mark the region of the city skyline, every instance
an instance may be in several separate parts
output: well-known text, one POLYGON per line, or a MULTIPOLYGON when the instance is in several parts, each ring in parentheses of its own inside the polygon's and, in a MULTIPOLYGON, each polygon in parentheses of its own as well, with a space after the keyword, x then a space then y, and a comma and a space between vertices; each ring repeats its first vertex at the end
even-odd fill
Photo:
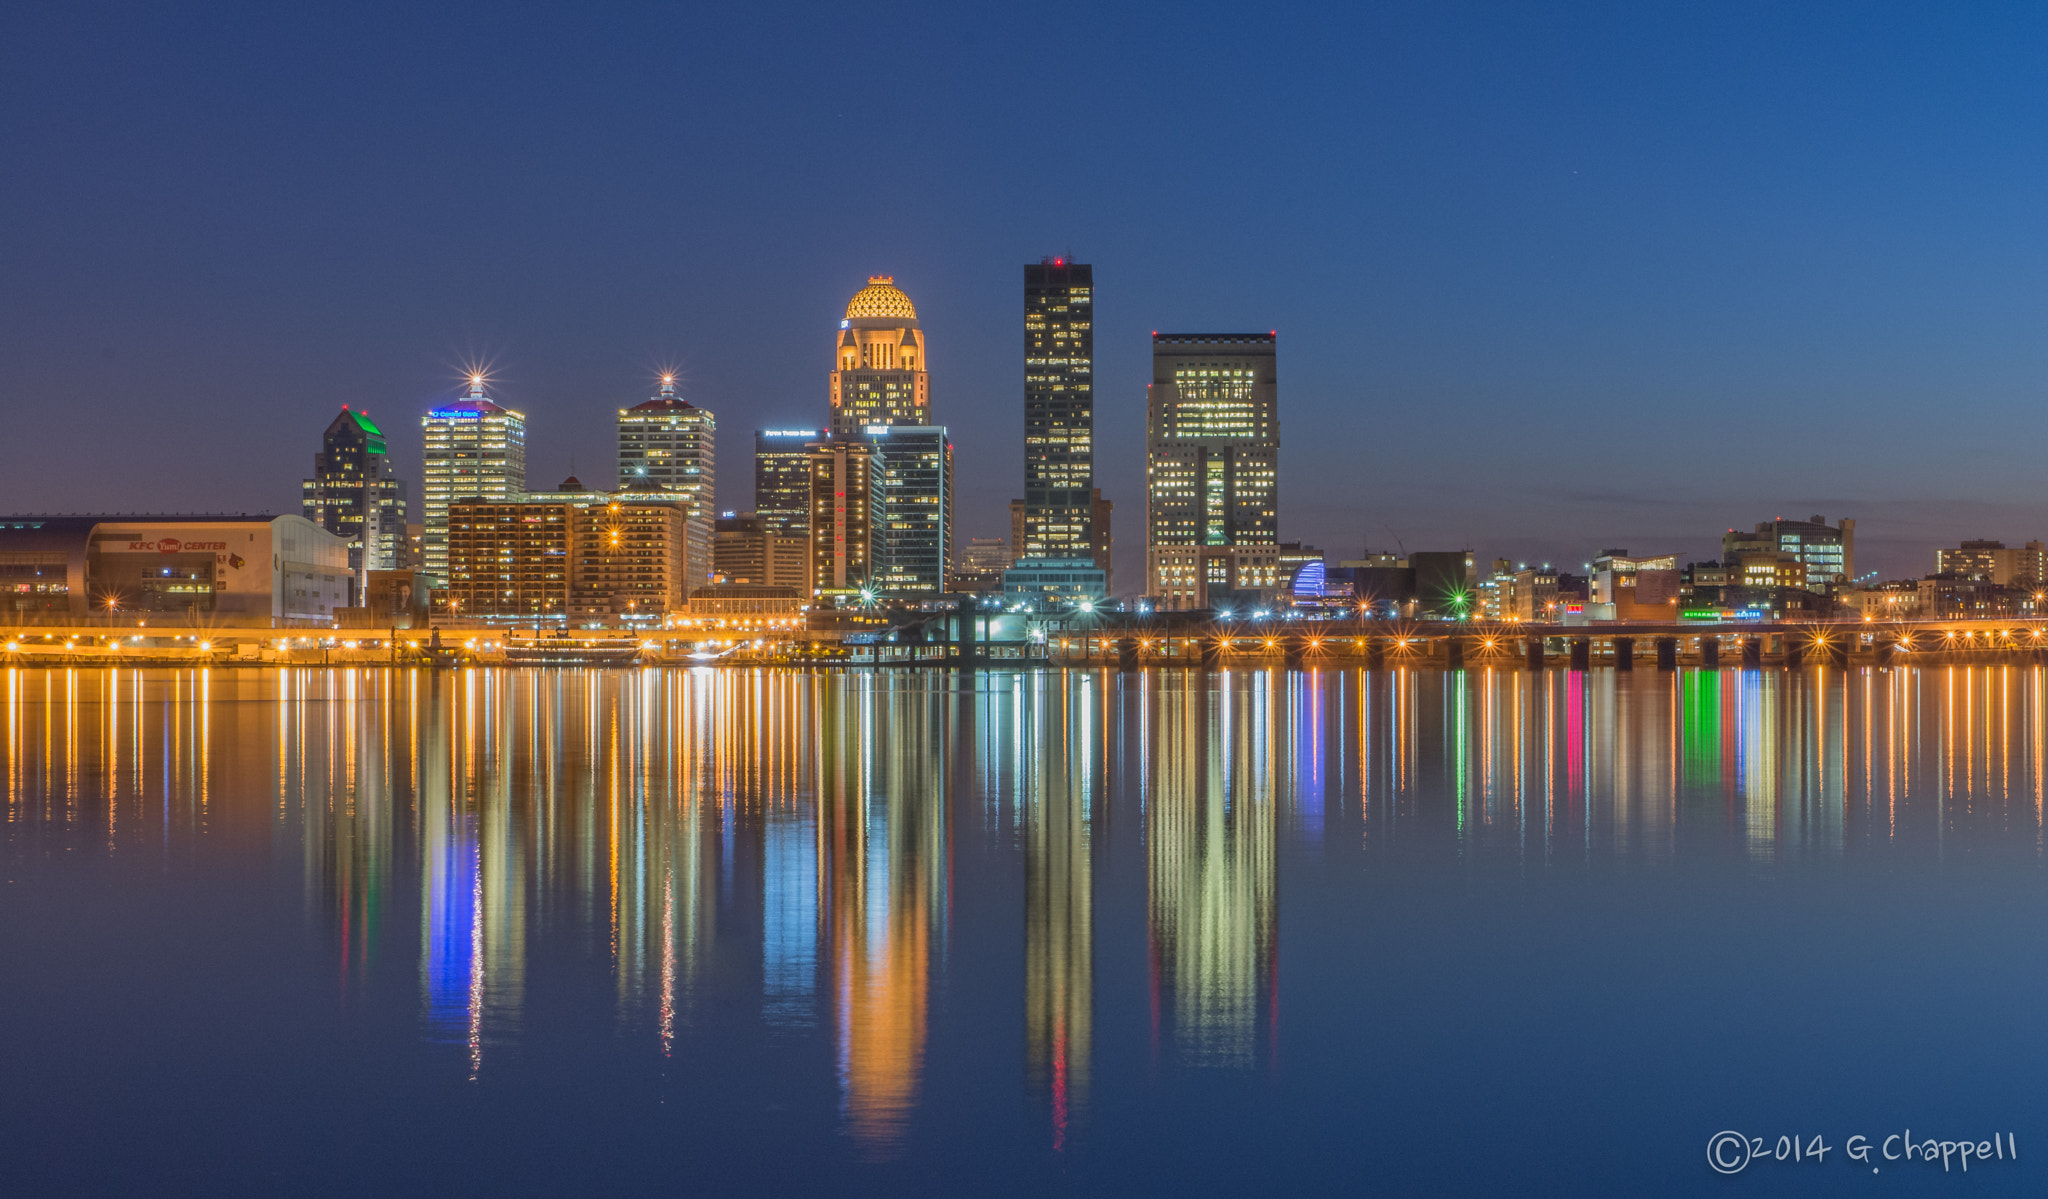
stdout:
MULTIPOLYGON (((901 344, 915 346, 912 350, 899 352, 915 355, 904 360, 890 358, 879 377, 886 378, 900 377, 915 382, 902 388, 905 397, 899 400, 894 397, 872 402, 872 415, 886 422, 905 421, 916 424, 932 424, 928 376, 923 359, 924 343, 917 312, 889 274, 868 277, 867 285, 856 294, 853 304, 868 303, 873 306, 879 296, 883 307, 870 315, 880 318, 857 322, 849 318, 840 320, 840 357, 830 374, 834 382, 824 407, 827 420, 811 422, 820 427, 809 432, 830 436, 835 425, 851 430, 858 421, 851 406, 844 415, 837 405, 839 377, 852 369, 866 369, 883 364, 881 358, 870 359, 862 348, 871 338, 847 331, 849 326, 856 323, 881 329, 886 324, 893 352, 897 336, 907 326, 914 341, 906 341, 901 344), (904 310, 900 313, 888 308, 892 297, 904 310)), ((1923 536, 1913 537, 1906 534, 1904 528, 1930 528, 1925 518, 1908 517, 1897 522, 1901 527, 1888 535, 1881 527, 1878 537, 1865 543, 1881 547, 1872 559, 1898 564, 1895 570, 1880 569, 1872 573, 1877 577, 1910 579, 1926 572, 1924 564, 1910 560, 1913 555, 1941 554, 1952 542, 1984 537, 1986 529, 1980 524, 1949 528, 1933 528, 1923 536)), ((1481 558, 1504 557, 1534 561, 1543 555, 1523 552, 1531 546, 1558 549, 1555 566, 1569 571, 1574 555, 1587 560, 1580 562, 1581 569, 1592 569, 1591 559, 1599 552, 1591 548, 1595 540, 1574 536, 1570 530, 1559 527, 1506 544, 1504 534, 1483 532, 1466 538, 1460 549, 1473 551, 1481 558)), ((489 365, 470 358, 456 376, 456 388, 442 393, 444 398, 425 400, 421 416, 422 425, 430 431, 441 422, 433 419, 452 408, 481 402, 495 407, 511 416, 523 435, 530 421, 528 414, 496 405, 498 397, 495 390, 503 376, 489 365)), ((1352 556, 1382 555, 1395 548, 1404 556, 1408 549, 1402 530, 1382 521, 1376 537, 1370 525, 1362 525, 1352 531, 1357 550, 1345 550, 1342 530, 1330 543, 1318 547, 1333 562, 1352 556)), ((717 493, 713 505, 701 520, 693 521, 692 537, 693 557, 700 561, 709 560, 710 517, 722 512, 749 510, 756 506, 759 496, 750 490, 744 503, 737 502, 737 495, 717 493)), ((685 408, 704 408, 681 398, 680 368, 666 367, 651 372, 660 394, 651 400, 636 406, 635 410, 664 403, 685 408)), ((1661 536, 1657 544, 1661 551, 1671 545, 1698 545, 1697 549, 1671 551, 1681 558, 1712 559, 1716 538, 1702 535, 1696 527, 1670 536, 1661 536)), ((1007 516, 990 520, 986 529, 954 522, 951 527, 956 538, 999 534, 998 530, 1007 531, 1015 526, 1017 511, 1010 511, 1007 516)), ((1610 512, 1628 502, 1629 497, 1615 493, 1565 493, 1565 500, 1611 505, 1610 512)), ((1028 373, 1033 370, 1031 354, 1027 348, 1025 367, 1027 377, 1022 387, 1027 418, 1017 442, 1020 446, 1027 443, 1032 431, 1028 414, 1035 394, 1028 373)), ((1149 555, 1147 543, 1138 535, 1126 533, 1125 552, 1140 569, 1149 555)), ((418 465, 418 471, 426 497, 432 497, 436 490, 430 450, 423 453, 418 465)), ((1278 537, 1291 541, 1311 545, 1314 538, 1290 533, 1287 525, 1285 492, 1283 487, 1278 537)), ((1992 530, 1992 541, 2001 537, 2017 539, 2031 537, 2032 529, 2010 531, 2000 526, 1992 530)), ((237 511, 289 511, 289 504, 281 503, 274 505, 248 504, 237 511)), ((432 498, 425 498, 418 512, 430 524, 439 506, 432 498)), ((1142 512, 1147 490, 1142 483, 1134 487, 1125 481, 1119 490, 1136 491, 1138 509, 1142 512)), ((369 406, 344 404, 343 413, 354 412, 357 418, 368 420, 369 406)), ((585 435, 581 428, 566 431, 561 441, 580 442, 585 435)), ((760 453, 760 436, 775 434, 778 430, 754 429, 755 453, 760 453)), ((1001 490, 1001 486, 983 485, 978 489, 985 494, 976 498, 983 500, 1001 490)), ((1151 333, 1155 371, 1160 334, 1156 329, 1151 333)), ((1906 500, 1879 501, 1877 508, 1908 506, 1906 500)), ((430 528, 427 535, 427 554, 432 559, 435 533, 430 528)), ((401 451, 387 454, 387 463, 405 461, 401 451)), ((395 479, 406 488, 411 487, 401 466, 395 479)), ((749 482, 758 488, 760 479, 750 463, 749 482)), ((154 512, 173 513, 175 508, 149 509, 137 509, 138 514, 154 512)), ((1117 472, 1111 470, 1106 477, 1114 489, 1118 483, 1117 472)), ((1128 585, 1114 594, 1141 594, 1137 589, 1128 585)), ((1142 481, 1146 472, 1142 454, 1137 475, 1142 481)), ((1746 520, 1751 513, 1744 510, 1736 516, 1738 523, 1746 520)), ((572 454, 568 459, 572 475, 577 457, 572 454)), ((1091 329, 1088 356, 1092 366, 1093 353, 1091 329)), ((1274 330, 1269 336, 1276 346, 1280 331, 1274 330)), ((392 443, 392 450, 397 451, 405 442, 401 440, 392 443)), ((581 413, 579 405, 570 408, 567 415, 581 413)), ((1005 507, 1013 509, 1023 501, 1012 500, 1005 507)), ((962 491, 970 494, 977 489, 970 483, 962 491)), ((623 487, 627 481, 621 473, 616 484, 623 487)), ((1031 305, 1027 301, 1026 322, 1031 318, 1031 305)), ((1088 275, 1087 291, 1092 292, 1092 275, 1088 275)), ((1658 502, 1653 507, 1670 507, 1669 502, 1658 502)), ((1080 266, 1081 271, 1092 272, 1092 266, 1080 266)), ((542 446, 543 455, 549 454, 549 447, 542 446)), ((1097 485, 1098 494, 1109 489, 1097 485)), ((17 508, 24 512, 40 510, 28 508, 17 508)), ((1105 479, 1099 475, 1096 480, 1099 485, 1105 479)), ((982 447, 984 456, 989 452, 988 447, 982 447)), ((543 469, 537 478, 550 472, 543 469)), ((662 361, 675 361, 672 355, 662 361)), ((1731 502, 1738 504, 1744 502, 1739 498, 1731 502)), ((104 506, 108 511, 119 506, 104 506)), ((1602 527, 1595 518, 1594 527, 1602 527)), ((1057 259, 1063 266, 1067 259, 1057 259)), ((1780 515, 1773 520, 1787 519, 1780 515)), ((994 440, 1002 441, 999 433, 994 440)))
MULTIPOLYGON (((1218 44, 1226 23, 1080 10, 1063 17, 1070 52, 1043 63, 1018 28, 987 37, 942 14, 873 30, 729 11, 689 29, 662 16, 570 30, 444 11, 395 38, 373 17, 343 30, 284 13, 260 47, 226 14, 198 13, 180 27, 106 25, 60 9, 11 14, 15 110, 45 114, 8 132, 9 162, 38 185, 0 191, 0 215, 25 232, 0 288, 0 382, 16 433, 0 454, 0 509, 286 511, 304 468, 304 433, 349 404, 397 430, 483 365, 532 424, 535 479, 550 481, 609 457, 606 415, 667 369, 731 429, 813 427, 823 359, 806 337, 861 277, 886 272, 911 285, 939 353, 933 383, 960 450, 960 534, 999 535, 1021 474, 1014 264, 1070 253, 1103 270, 1096 350, 1096 476, 1124 512, 1125 562, 1140 509, 1146 335, 1152 329, 1277 328, 1288 342, 1290 408, 1281 533, 1341 556, 1406 544, 1573 563, 1605 546, 1706 557, 1717 529, 1817 511, 1859 518, 1865 562, 1886 577, 1924 571, 1935 549, 1971 537, 2022 543, 2048 524, 2048 503, 2019 438, 1935 443, 1908 430, 1957 415, 1982 430, 2024 427, 2042 398, 2048 245, 2031 202, 2048 171, 2031 149, 2048 94, 2032 65, 2048 42, 2042 14, 1873 13, 1852 38, 1823 13, 1546 12, 1289 15, 1229 82, 1173 67, 1218 44), (854 98, 919 116, 926 171, 846 136, 854 98), (683 88, 645 92, 618 82, 666 71, 674 46, 779 46, 696 62, 683 88), (456 41, 519 70, 456 87, 422 46, 456 41), (1236 138, 1258 146, 1259 171, 1216 179, 1213 154, 1236 138), (939 66, 875 78, 868 65, 886 48, 939 66), (1043 186, 1068 176, 1113 182, 1119 193, 1043 186)), ((400 477, 422 479, 417 447, 393 435, 400 477)))
MULTIPOLYGON (((2032 540, 2032 527, 2015 530, 1979 522, 1936 528, 1922 536, 1909 538, 1895 529, 1888 538, 1881 527, 1874 543, 1885 548, 1870 557, 1896 566, 1881 568, 1857 578, 1911 579, 1934 571, 1922 559, 1953 553, 1955 543, 1976 540, 2032 540)), ((1456 548, 1467 551, 1477 544, 1476 556, 1482 558, 1505 557, 1527 567, 1541 559, 1546 568, 1591 570, 1591 559, 1603 551, 1594 549, 1595 539, 1574 536, 1569 529, 1559 528, 1549 533, 1504 544, 1505 537, 1482 535, 1456 548), (1523 552, 1529 546, 1553 545, 1563 550, 1554 558, 1523 552)), ((709 560, 710 518, 722 513, 754 510, 762 481, 755 463, 764 446, 761 438, 783 436, 795 442, 800 438, 829 436, 828 421, 813 421, 815 428, 796 430, 751 429, 729 435, 751 439, 749 463, 739 472, 747 476, 744 480, 728 480, 727 491, 718 493, 700 532, 692 533, 694 556, 701 561, 709 560), (742 497, 738 489, 747 489, 742 497)), ((426 400, 420 414, 422 426, 430 430, 439 423, 432 418, 453 407, 479 402, 497 407, 516 419, 523 433, 531 424, 531 415, 497 405, 500 376, 482 364, 471 363, 458 374, 455 386, 440 393, 444 398, 426 400)), ((1408 546, 1400 531, 1382 523, 1380 537, 1374 537, 1370 528, 1359 529, 1357 550, 1344 549, 1342 539, 1318 547, 1332 563, 1348 558, 1381 555, 1394 551, 1399 557, 1418 547, 1408 546)), ((1694 527, 1654 543, 1659 551, 1670 553, 1681 559, 1713 560, 1721 537, 1694 527), (1692 549, 1669 550, 1676 543, 1696 547, 1692 549)), ((687 408, 699 407, 681 399, 677 370, 671 368, 652 371, 651 379, 660 394, 636 408, 665 403, 687 408)), ((955 524, 958 546, 964 549, 966 537, 1001 536, 1013 527, 1018 516, 1012 510, 989 522, 987 529, 955 524)), ((1129 555, 1133 574, 1142 576, 1147 549, 1141 532, 1125 531, 1124 551, 1129 555)), ((418 460, 415 477, 400 472, 391 479, 407 491, 418 485, 429 494, 436 488, 423 456, 418 460)), ((137 516, 205 514, 199 507, 145 506, 128 508, 137 516)), ((218 511, 285 513, 293 508, 289 501, 266 505, 223 506, 218 511)), ((88 507, 77 512, 24 505, 13 510, 25 514, 50 515, 81 515, 96 509, 88 507)), ((342 415, 334 418, 329 431, 351 417, 369 420, 367 405, 344 405, 342 415)), ((401 437, 391 441, 386 464, 404 461, 402 446, 419 443, 401 437)), ((1283 497, 1279 536, 1290 542, 1313 544, 1313 538, 1289 535, 1283 497)), ((548 494, 536 482, 550 476, 553 468, 543 469, 527 479, 527 494, 548 494)), ((1738 497, 1730 501, 1737 525, 1748 524, 1755 508, 1736 510, 1745 501, 1738 497)), ((873 292, 878 281, 894 291, 893 278, 872 276, 862 295, 873 292)), ((433 506, 429 500, 412 512, 412 523, 418 525, 433 506)), ((1136 490, 1138 510, 1143 511, 1146 488, 1125 483, 1123 490, 1136 490)), ((1113 594, 1137 595, 1143 593, 1138 586, 1127 585, 1113 594)), ((560 457, 560 453, 544 445, 538 447, 542 457, 560 457)), ((1919 528, 1929 527, 1924 519, 1908 519, 1900 523, 1919 528)), ((564 440, 581 439, 582 429, 568 432, 564 440)), ((928 405, 917 414, 930 423, 931 415, 928 405)), ((99 511, 123 510, 121 505, 100 505, 99 511)), ((1145 474, 1142 457, 1136 472, 1141 480, 1145 474)), ((1152 333, 1155 357, 1160 333, 1152 333)), ((1449 542, 1429 545, 1432 549, 1448 548, 1449 542)), ((600 400, 593 415, 601 416, 604 411, 600 400)), ((310 480, 300 480, 302 493, 310 486, 310 480)), ((989 495, 1002 488, 992 486, 983 488, 989 495)), ((623 487, 627 481, 621 473, 616 484, 623 487)), ((1022 501, 1012 500, 1004 507, 1013 508, 1022 501)), ((1775 522, 1790 519, 1781 515, 1772 518, 1775 522)), ((1627 497, 1610 496, 1617 504, 1627 497)), ((534 447, 527 445, 524 451, 531 456, 534 447)), ((829 416, 831 409, 829 401, 823 407, 829 416)), ((1278 330, 1270 335, 1277 345, 1278 330)), ((577 457, 566 459, 573 468, 577 457)))

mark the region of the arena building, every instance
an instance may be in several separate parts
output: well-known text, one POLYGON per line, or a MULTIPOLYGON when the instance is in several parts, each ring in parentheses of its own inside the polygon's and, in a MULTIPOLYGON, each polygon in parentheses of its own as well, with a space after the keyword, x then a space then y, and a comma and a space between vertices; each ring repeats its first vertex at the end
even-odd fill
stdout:
POLYGON ((8 516, 0 517, 0 622, 61 623, 129 614, 158 613, 206 618, 211 623, 252 627, 323 626, 354 600, 347 542, 301 516, 8 516))

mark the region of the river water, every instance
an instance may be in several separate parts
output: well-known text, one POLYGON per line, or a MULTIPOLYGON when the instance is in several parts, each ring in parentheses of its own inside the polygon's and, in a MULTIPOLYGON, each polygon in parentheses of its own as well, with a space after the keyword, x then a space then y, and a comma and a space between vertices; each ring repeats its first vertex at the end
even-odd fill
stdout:
POLYGON ((5 842, 0 864, 0 1149, 13 1193, 76 1194, 1800 1194, 2039 1193, 2048 1182, 2048 909, 2043 834, 2048 672, 2036 667, 1832 671, 824 672, 721 670, 9 670, 0 675, 5 842), (1904 1157, 1904 1145, 1998 1138, 1991 1161, 1904 1157), (1709 1167, 1709 1139, 1736 1131, 1749 1164, 1732 1178, 1709 1167))

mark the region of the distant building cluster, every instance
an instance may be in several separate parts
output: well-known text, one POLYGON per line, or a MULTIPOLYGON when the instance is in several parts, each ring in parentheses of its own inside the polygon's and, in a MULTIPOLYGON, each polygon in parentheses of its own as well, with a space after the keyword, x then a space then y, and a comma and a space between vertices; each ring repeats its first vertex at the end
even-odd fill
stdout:
MULTIPOLYGON (((1327 564, 1318 553, 1283 544, 1283 560, 1293 563, 1284 595, 1252 597, 1251 603, 1304 615, 1354 613, 1389 619, 1477 620, 1565 624, 1620 621, 1835 619, 1928 619, 2038 615, 2048 609, 2048 548, 2038 539, 2015 549, 1997 541, 1975 540, 1937 551, 1936 571, 1922 578, 1880 583, 1855 575, 1855 520, 1831 524, 1816 514, 1806 520, 1778 519, 1724 532, 1719 558, 1681 563, 1678 555, 1634 555, 1623 549, 1604 549, 1576 573, 1555 566, 1496 559, 1482 576, 1471 550, 1371 555, 1327 564)), ((1202 606, 1252 609, 1240 597, 1202 606)))
POLYGON ((1846 519, 1833 527, 1816 515, 1809 521, 1776 520, 1757 524, 1753 532, 1726 531, 1719 559, 1680 564, 1678 554, 1638 555, 1617 547, 1603 550, 1574 573, 1545 562, 1536 566, 1496 558, 1483 578, 1472 550, 1379 554, 1326 567, 1290 576, 1288 602, 1297 608, 1352 609, 1387 618, 1467 620, 1569 624, 1622 620, 1644 621, 1754 619, 1828 615, 1837 610, 1853 579, 1855 521, 1846 519))
MULTIPOLYGON (((489 398, 481 375, 472 377, 467 397, 432 409, 423 419, 425 489, 416 568, 436 619, 495 622, 652 624, 684 612, 690 596, 710 579, 714 534, 715 416, 678 396, 674 376, 662 377, 657 395, 616 413, 616 485, 609 491, 593 489, 572 476, 550 491, 528 487, 526 416, 489 398)), ((388 614, 370 610, 356 618, 375 626, 388 614)))
MULTIPOLYGON (((1093 612, 1114 597, 1112 507, 1094 478, 1094 268, 1059 257, 1023 266, 1023 494, 1010 502, 1008 536, 958 537, 954 445, 947 426, 935 423, 928 343, 914 303, 889 275, 870 276, 837 320, 821 424, 753 432, 752 508, 717 511, 717 419, 664 375, 654 396, 617 411, 613 485, 607 490, 570 477, 549 491, 529 486, 526 416, 491 397, 484 376, 422 416, 423 479, 416 497, 392 469, 386 433, 363 409, 346 405, 326 428, 296 515, 0 517, 0 588, 18 619, 133 611, 374 628, 424 621, 654 627, 694 618, 744 618, 750 628, 838 610, 850 624, 872 625, 876 607, 952 607, 968 596, 1011 612, 1052 616, 1093 612)), ((1568 624, 1623 621, 2019 616, 2048 611, 2048 548, 1974 539, 1940 551, 1927 577, 1878 583, 1855 573, 1855 520, 1776 519, 1726 531, 1712 560, 1604 549, 1573 569, 1495 558, 1483 572, 1472 548, 1369 553, 1343 560, 1281 535, 1277 333, 1153 333, 1146 401, 1142 580, 1121 603, 1128 611, 1568 624)))
POLYGON ((1873 620, 2032 616, 2048 613, 2048 549, 2041 540, 2032 540, 2019 547, 2008 547, 1996 540, 1964 540, 1955 548, 1937 550, 1935 572, 1920 578, 1886 582, 1855 590, 1846 599, 1856 610, 1873 620))

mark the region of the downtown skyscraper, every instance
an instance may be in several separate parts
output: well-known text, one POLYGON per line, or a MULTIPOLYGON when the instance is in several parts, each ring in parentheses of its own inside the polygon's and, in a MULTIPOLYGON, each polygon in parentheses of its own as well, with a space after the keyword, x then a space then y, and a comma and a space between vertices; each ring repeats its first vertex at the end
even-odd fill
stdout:
MULTIPOLYGON (((813 589, 822 594, 936 595, 945 592, 952 568, 953 506, 952 448, 945 427, 932 425, 924 340, 914 305, 889 276, 874 276, 849 301, 836 336, 827 434, 807 443, 807 518, 813 589)), ((792 432, 761 431, 756 438, 756 503, 763 508, 773 499, 779 519, 788 525, 794 494, 785 456, 792 432)))
POLYGON ((619 411, 617 430, 617 485, 621 491, 667 490, 686 505, 687 553, 689 587, 701 586, 710 576, 715 517, 715 418, 712 413, 679 397, 672 374, 662 378, 659 394, 638 405, 619 411))
POLYGON ((810 529, 810 462, 809 445, 820 438, 820 431, 813 429, 756 430, 754 468, 754 511, 763 520, 766 531, 781 536, 797 538, 807 537, 810 529))
POLYGON ((851 298, 839 326, 834 367, 830 377, 830 435, 836 438, 860 436, 868 427, 931 424, 929 383, 924 338, 910 297, 893 285, 893 276, 871 276, 866 286, 851 298))
POLYGON ((1147 467, 1147 592, 1164 608, 1207 608, 1222 594, 1270 591, 1278 587, 1278 489, 1277 336, 1273 334, 1153 334, 1153 379, 1148 388, 1147 467))
POLYGON ((302 515, 347 541, 355 596, 363 596, 369 570, 399 570, 406 553, 407 492, 404 483, 395 476, 388 455, 385 434, 365 413, 346 406, 324 432, 322 450, 315 455, 313 476, 302 482, 302 515))
POLYGON ((874 526, 877 519, 873 474, 874 456, 872 443, 862 438, 827 438, 812 443, 808 449, 810 498, 808 516, 812 591, 817 594, 850 594, 872 585, 874 526))
POLYGON ((1094 530, 1092 332, 1093 298, 1092 267, 1055 257, 1024 266, 1025 431, 1024 440, 1025 470, 1021 536, 1012 547, 1017 558, 1092 559, 1096 556, 1094 530))
POLYGON ((486 397, 482 375, 472 375, 467 397, 435 407, 424 418, 423 556, 425 569, 443 587, 449 578, 449 506, 454 500, 473 496, 496 501, 518 498, 526 490, 525 415, 501 406, 486 397))
POLYGON ((878 526, 873 531, 872 580, 883 594, 899 597, 934 597, 946 591, 953 568, 952 537, 954 503, 952 447, 944 426, 871 428, 864 438, 873 446, 871 476, 878 526))

